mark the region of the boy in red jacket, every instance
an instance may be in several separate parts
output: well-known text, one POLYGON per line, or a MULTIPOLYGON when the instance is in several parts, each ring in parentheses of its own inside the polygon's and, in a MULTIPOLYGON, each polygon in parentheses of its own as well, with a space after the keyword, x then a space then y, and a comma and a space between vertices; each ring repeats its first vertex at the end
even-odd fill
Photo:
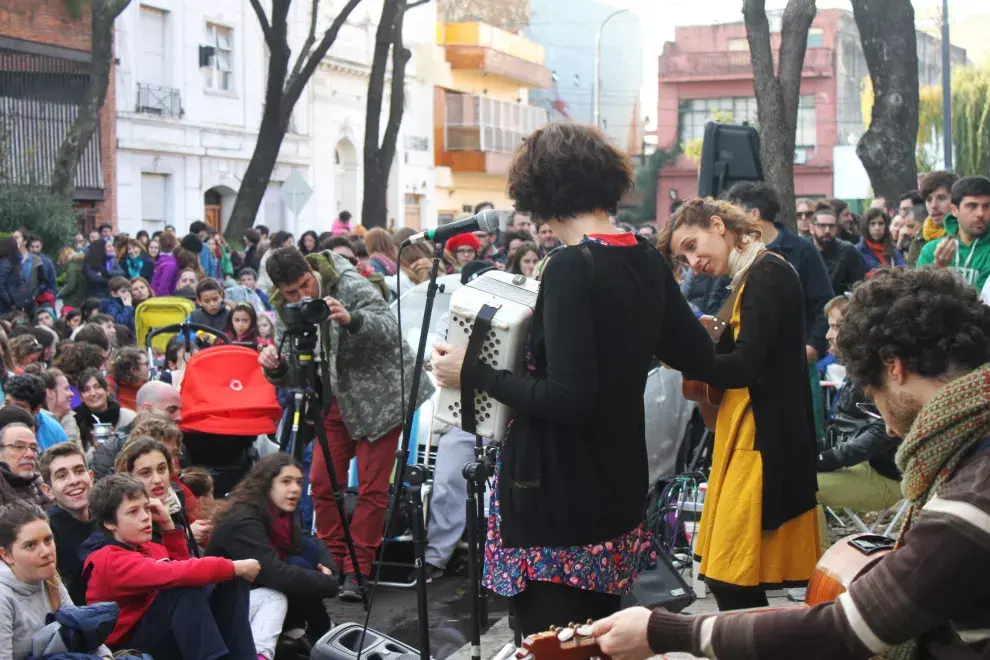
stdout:
POLYGON ((118 621, 106 644, 112 647, 125 646, 153 655, 156 660, 210 660, 223 657, 233 660, 255 660, 257 656, 250 632, 248 582, 253 582, 260 570, 260 564, 254 559, 234 561, 216 557, 191 559, 183 530, 174 526, 167 510, 159 500, 149 498, 141 484, 129 476, 111 475, 94 485, 90 500, 91 513, 97 530, 81 547, 84 558, 83 577, 87 584, 87 603, 114 601, 121 607, 118 621), (163 529, 162 545, 151 542, 153 521, 163 529))

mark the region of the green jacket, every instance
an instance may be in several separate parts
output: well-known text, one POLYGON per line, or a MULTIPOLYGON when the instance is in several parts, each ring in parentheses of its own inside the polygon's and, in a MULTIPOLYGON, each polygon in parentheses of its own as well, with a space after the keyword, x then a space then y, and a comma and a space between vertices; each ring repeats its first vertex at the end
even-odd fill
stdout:
POLYGON ((939 244, 948 237, 957 238, 956 254, 949 268, 959 274, 964 280, 978 291, 982 290, 990 274, 990 236, 984 236, 973 241, 970 245, 966 245, 958 237, 959 223, 953 214, 947 214, 944 220, 947 236, 940 239, 929 241, 922 249, 917 262, 918 267, 933 265, 935 261, 935 252, 939 244))
POLYGON ((87 297, 87 282, 83 272, 83 264, 84 254, 79 254, 72 257, 65 266, 65 286, 59 291, 58 296, 66 306, 77 308, 81 308, 87 297))
MULTIPOLYGON (((328 251, 308 254, 306 259, 318 274, 321 284, 321 297, 334 296, 350 313, 353 321, 345 328, 331 321, 321 324, 319 330, 323 353, 327 357, 331 383, 345 425, 352 439, 367 438, 374 441, 400 426, 404 421, 405 407, 401 403, 400 382, 400 336, 396 318, 379 289, 356 271, 349 261, 328 251)), ((285 300, 277 289, 269 301, 276 313, 275 342, 279 346, 285 330, 283 315, 285 300)), ((412 380, 415 356, 408 343, 401 341, 406 396, 412 380)), ((416 404, 420 405, 434 394, 435 388, 428 376, 421 379, 416 404)), ((284 367, 274 372, 265 371, 267 379, 277 386, 283 385, 288 369, 284 367)))

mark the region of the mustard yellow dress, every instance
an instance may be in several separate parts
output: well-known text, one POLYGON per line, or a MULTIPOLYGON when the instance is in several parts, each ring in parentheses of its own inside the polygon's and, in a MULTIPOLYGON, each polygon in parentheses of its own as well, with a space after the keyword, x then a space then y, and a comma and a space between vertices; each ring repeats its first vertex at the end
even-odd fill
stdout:
MULTIPOLYGON (((755 449, 756 427, 749 389, 726 389, 717 417, 712 467, 695 552, 700 559, 700 575, 737 586, 776 588, 796 585, 809 581, 819 557, 820 547, 817 511, 813 508, 771 530, 762 529, 763 466, 761 453, 755 449)), ((735 300, 730 323, 734 338, 738 338, 740 329, 740 310, 744 291, 735 300)))

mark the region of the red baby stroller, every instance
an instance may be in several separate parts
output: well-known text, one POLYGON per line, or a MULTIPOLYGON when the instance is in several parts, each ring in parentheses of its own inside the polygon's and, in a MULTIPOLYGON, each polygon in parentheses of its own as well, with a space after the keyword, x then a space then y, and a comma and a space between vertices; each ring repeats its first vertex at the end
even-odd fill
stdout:
POLYGON ((247 472, 258 458, 255 443, 259 435, 273 433, 281 414, 274 387, 266 380, 258 361, 257 352, 244 346, 222 345, 203 349, 188 360, 181 388, 184 442, 190 462, 212 472, 215 497, 224 497, 247 472))

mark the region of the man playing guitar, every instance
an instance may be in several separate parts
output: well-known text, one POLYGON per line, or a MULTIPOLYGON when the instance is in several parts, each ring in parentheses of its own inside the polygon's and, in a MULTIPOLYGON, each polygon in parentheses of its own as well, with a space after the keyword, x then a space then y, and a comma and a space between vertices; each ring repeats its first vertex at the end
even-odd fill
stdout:
POLYGON ((627 609, 594 624, 592 632, 604 653, 618 660, 639 660, 658 653, 680 651, 710 658, 737 658, 827 660, 879 657, 890 660, 987 658, 990 651, 990 492, 990 307, 982 305, 974 291, 951 273, 929 269, 913 270, 880 270, 874 278, 857 286, 839 329, 838 347, 849 376, 872 398, 891 436, 902 438, 896 460, 903 473, 902 491, 911 505, 896 549, 881 559, 835 601, 814 607, 714 616, 689 617, 639 607, 627 609))

